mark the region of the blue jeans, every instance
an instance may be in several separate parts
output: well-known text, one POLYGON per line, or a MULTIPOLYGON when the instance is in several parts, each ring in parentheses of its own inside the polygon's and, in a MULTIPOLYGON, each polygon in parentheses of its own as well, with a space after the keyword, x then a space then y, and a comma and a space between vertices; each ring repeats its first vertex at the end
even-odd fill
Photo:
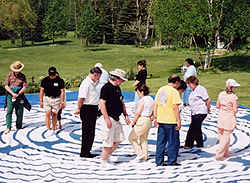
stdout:
POLYGON ((192 91, 193 90, 189 87, 187 87, 187 88, 182 94, 182 98, 183 104, 184 106, 189 105, 189 97, 192 91))
POLYGON ((168 141, 168 157, 167 164, 169 165, 173 165, 177 163, 177 159, 179 150, 180 143, 179 136, 179 131, 174 128, 178 125, 174 124, 165 124, 159 123, 157 140, 156 157, 156 165, 158 166, 162 166, 164 162, 164 156, 165 146, 168 141))
POLYGON ((138 103, 140 99, 139 94, 138 96, 137 92, 135 92, 134 102, 134 106, 133 110, 134 114, 137 108, 138 103))

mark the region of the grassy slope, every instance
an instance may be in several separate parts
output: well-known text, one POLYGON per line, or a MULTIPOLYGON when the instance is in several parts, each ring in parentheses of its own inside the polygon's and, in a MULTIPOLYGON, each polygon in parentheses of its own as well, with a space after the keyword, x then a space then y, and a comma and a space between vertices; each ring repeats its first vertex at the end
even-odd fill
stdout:
MULTIPOLYGON (((61 76, 65 78, 70 78, 88 73, 95 63, 100 62, 103 64, 105 69, 109 71, 119 68, 128 71, 132 68, 137 72, 136 62, 144 58, 147 62, 148 73, 153 75, 154 78, 146 81, 153 95, 159 88, 167 83, 167 79, 171 74, 176 73, 180 75, 180 67, 184 64, 184 60, 189 57, 190 57, 197 61, 197 55, 185 54, 164 53, 160 52, 156 49, 137 49, 128 45, 124 46, 118 45, 100 45, 96 47, 91 47, 92 52, 86 52, 86 48, 82 47, 79 40, 78 40, 73 37, 73 33, 70 33, 67 38, 56 40, 56 45, 51 45, 51 41, 39 43, 36 43, 35 46, 29 46, 21 48, 13 48, 10 44, 10 40, 0 41, 1 48, 0 51, 0 82, 4 82, 6 76, 10 71, 9 66, 14 60, 19 60, 25 64, 25 67, 23 71, 26 75, 29 83, 31 77, 34 76, 37 83, 40 76, 46 76, 48 68, 51 66, 55 66, 58 70, 61 76)), ((250 99, 250 90, 248 86, 248 80, 250 73, 242 72, 236 72, 232 73, 204 75, 202 74, 198 76, 201 85, 207 88, 207 89, 212 101, 216 101, 219 92, 223 90, 225 85, 225 81, 229 78, 233 78, 242 85, 236 91, 237 96, 238 94, 240 104, 250 107, 249 101, 250 99)), ((134 88, 132 87, 133 81, 129 81, 122 84, 122 90, 127 91, 134 91, 134 88)))

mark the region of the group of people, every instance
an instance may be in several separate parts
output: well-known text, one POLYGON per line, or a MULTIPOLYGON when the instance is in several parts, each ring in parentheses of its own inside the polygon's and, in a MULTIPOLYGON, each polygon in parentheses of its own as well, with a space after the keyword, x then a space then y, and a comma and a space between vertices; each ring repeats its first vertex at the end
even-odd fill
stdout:
MULTIPOLYGON (((135 161, 147 161, 148 147, 147 139, 149 131, 153 124, 158 129, 155 160, 157 166, 179 166, 177 159, 180 145, 179 132, 181 128, 181 112, 184 107, 189 107, 191 112, 191 122, 183 148, 188 149, 192 149, 196 141, 196 148, 203 148, 202 123, 206 117, 210 112, 210 99, 206 89, 199 84, 193 60, 189 58, 186 61, 187 70, 184 75, 183 80, 176 74, 172 75, 168 78, 168 84, 160 88, 157 92, 154 101, 150 95, 149 87, 146 84, 147 72, 146 65, 146 61, 142 60, 137 63, 138 72, 134 83, 135 91, 134 117, 131 125, 132 129, 128 137, 128 139, 136 153, 135 161), (168 161, 164 161, 164 155, 168 155, 168 161), (180 96, 182 93, 182 101, 180 96)), ((101 135, 103 147, 102 152, 102 165, 105 166, 114 164, 111 160, 111 155, 125 138, 120 118, 122 113, 128 126, 131 122, 127 113, 120 87, 123 82, 128 80, 126 76, 126 72, 120 69, 116 69, 108 74, 101 63, 97 63, 90 71, 88 75, 82 82, 79 88, 77 106, 75 114, 80 116, 82 123, 82 136, 80 157, 87 158, 92 158, 97 155, 91 153, 91 149, 94 141, 96 121, 98 116, 101 128, 101 135)), ((217 102, 216 107, 220 109, 218 120, 219 149, 215 157, 217 161, 229 156, 230 136, 236 126, 236 115, 238 108, 238 99, 234 92, 237 87, 241 85, 234 80, 230 79, 226 81, 226 90, 220 93, 217 102)), ((40 107, 45 109, 46 114, 45 121, 47 129, 47 137, 53 135, 57 129, 57 117, 59 121, 61 111, 65 106, 65 85, 63 79, 61 79, 55 67, 50 67, 48 71, 49 75, 42 80, 40 94, 40 107)), ((28 86, 25 75, 20 72, 25 66, 21 62, 16 61, 9 67, 13 72, 8 74, 4 84, 7 91, 7 105, 6 124, 7 128, 4 133, 9 133, 11 129, 12 114, 14 107, 17 115, 16 123, 17 129, 21 129, 24 103, 25 99, 24 93, 28 86)), ((61 123, 59 123, 59 128, 62 128, 61 123)))

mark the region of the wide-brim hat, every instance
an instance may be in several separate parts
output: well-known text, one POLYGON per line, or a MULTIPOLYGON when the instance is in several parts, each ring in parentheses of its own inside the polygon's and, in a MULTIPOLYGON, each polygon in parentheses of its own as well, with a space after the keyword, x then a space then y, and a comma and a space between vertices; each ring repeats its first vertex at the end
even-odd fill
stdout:
POLYGON ((232 87, 237 87, 241 85, 238 83, 233 79, 228 79, 226 82, 226 86, 229 87, 234 86, 232 87))
POLYGON ((126 76, 126 72, 124 70, 118 69, 113 70, 115 71, 110 71, 110 74, 118 77, 124 80, 125 81, 127 81, 128 80, 126 76))
POLYGON ((15 72, 19 72, 20 71, 24 68, 24 64, 19 61, 15 61, 10 65, 10 69, 15 72))

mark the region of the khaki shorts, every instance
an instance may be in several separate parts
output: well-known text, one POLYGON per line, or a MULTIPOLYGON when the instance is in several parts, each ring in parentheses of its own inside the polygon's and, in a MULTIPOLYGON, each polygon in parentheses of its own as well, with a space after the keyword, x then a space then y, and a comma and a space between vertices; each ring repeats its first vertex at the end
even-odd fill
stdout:
POLYGON ((47 96, 45 96, 44 99, 44 103, 43 107, 45 110, 46 111, 52 111, 54 113, 58 113, 60 104, 61 102, 61 97, 53 98, 51 98, 47 96))
POLYGON ((125 136, 123 131, 122 124, 118 121, 115 120, 111 117, 109 117, 112 123, 112 125, 111 129, 108 129, 105 121, 103 116, 100 117, 101 133, 102 143, 104 147, 112 147, 114 142, 119 142, 125 140, 125 136))

